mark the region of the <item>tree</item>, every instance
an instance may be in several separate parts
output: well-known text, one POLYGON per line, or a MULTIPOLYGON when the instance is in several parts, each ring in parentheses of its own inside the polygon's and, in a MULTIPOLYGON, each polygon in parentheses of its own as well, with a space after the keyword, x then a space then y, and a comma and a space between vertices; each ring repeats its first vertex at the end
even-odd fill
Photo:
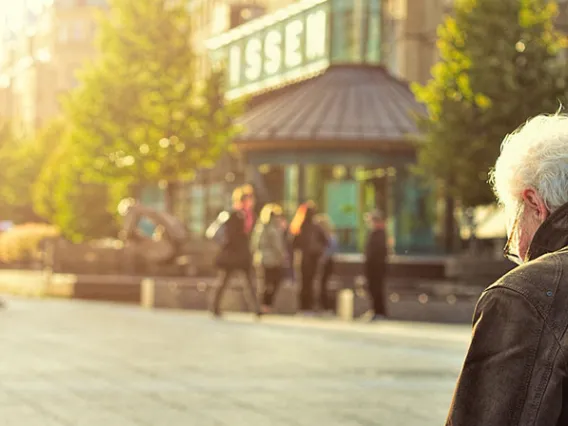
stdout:
POLYGON ((110 183, 120 182, 139 186, 164 180, 171 182, 193 176, 196 170, 215 161, 227 147, 236 131, 231 119, 241 110, 238 104, 224 104, 224 74, 221 70, 212 72, 208 79, 201 84, 197 79, 197 64, 190 45, 191 35, 189 12, 184 2, 172 2, 168 0, 112 0, 109 15, 100 19, 99 60, 87 67, 80 77, 82 83, 67 100, 65 110, 72 124, 73 139, 77 145, 76 154, 88 180, 110 183))
POLYGON ((448 17, 438 30, 438 45, 441 61, 432 68, 433 78, 424 86, 415 84, 412 88, 418 99, 428 107, 428 117, 418 119, 426 138, 418 143, 418 172, 443 183, 447 196, 456 197, 465 208, 494 202, 494 197, 487 182, 488 174, 498 155, 502 139, 530 117, 545 112, 554 113, 565 98, 566 84, 565 66, 558 59, 559 50, 566 46, 564 37, 553 28, 557 9, 556 4, 548 0, 459 0, 455 2, 454 16, 448 17))
POLYGON ((49 154, 58 143, 61 124, 60 120, 55 120, 40 130, 34 138, 18 138, 13 134, 10 123, 4 123, 0 130, 0 197, 2 201, 0 209, 0 218, 6 220, 11 220, 17 223, 22 223, 36 221, 40 219, 33 208, 30 184, 34 182, 39 174, 44 163, 49 154))
POLYGON ((118 232, 116 221, 112 211, 110 188, 105 184, 85 182, 83 169, 75 159, 73 148, 77 145, 71 143, 69 128, 61 128, 59 135, 60 143, 46 160, 39 175, 34 184, 32 190, 34 209, 40 216, 60 229, 62 235, 75 242, 91 239, 106 237, 116 237, 118 232))

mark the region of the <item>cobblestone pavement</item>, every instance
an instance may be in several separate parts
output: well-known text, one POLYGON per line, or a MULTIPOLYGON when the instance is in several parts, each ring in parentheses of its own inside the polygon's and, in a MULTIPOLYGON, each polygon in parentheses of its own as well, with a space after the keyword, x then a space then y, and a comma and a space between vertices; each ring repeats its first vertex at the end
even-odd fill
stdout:
POLYGON ((134 307, 73 301, 36 301, 12 299, 0 314, 1 363, 0 370, 0 425, 5 426, 69 425, 86 426, 129 426, 133 425, 186 426, 255 426, 354 425, 425 426, 443 424, 457 375, 467 346, 469 327, 401 323, 361 324, 352 325, 330 320, 275 317, 256 322, 249 316, 233 314, 222 320, 213 320, 204 314, 172 311, 147 311, 134 307))

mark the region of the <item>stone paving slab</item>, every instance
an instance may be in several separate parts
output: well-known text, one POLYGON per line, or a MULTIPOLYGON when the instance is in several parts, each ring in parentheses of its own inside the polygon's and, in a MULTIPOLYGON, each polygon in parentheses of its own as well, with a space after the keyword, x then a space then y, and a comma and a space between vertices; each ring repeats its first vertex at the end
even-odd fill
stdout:
POLYGON ((74 301, 9 299, 7 309, 0 311, 0 335, 2 358, 0 365, 0 425, 139 426, 143 425, 182 426, 295 426, 442 425, 469 338, 470 327, 390 322, 375 324, 344 323, 331 319, 268 317, 259 322, 248 315, 230 314, 223 320, 214 320, 202 313, 166 311, 147 311, 137 307, 74 301))

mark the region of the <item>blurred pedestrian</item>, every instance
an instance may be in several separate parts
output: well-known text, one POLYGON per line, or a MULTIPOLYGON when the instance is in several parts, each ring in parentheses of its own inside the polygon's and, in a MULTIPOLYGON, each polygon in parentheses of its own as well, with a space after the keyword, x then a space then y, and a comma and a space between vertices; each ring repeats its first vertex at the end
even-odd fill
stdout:
MULTIPOLYGON (((519 265, 483 291, 475 307, 473 331, 468 352, 457 384, 446 425, 568 426, 568 145, 568 115, 558 113, 553 115, 541 115, 527 121, 522 127, 505 137, 491 177, 494 189, 508 219, 507 230, 508 239, 504 249, 505 257, 519 265)), ((485 263, 480 258, 479 267, 485 267, 485 263)))
POLYGON ((263 208, 260 214, 259 220, 253 232, 252 242, 255 264, 262 269, 264 280, 264 289, 261 310, 266 314, 271 312, 273 307, 274 297, 280 286, 288 260, 288 254, 285 242, 285 235, 282 223, 282 208, 276 204, 267 204, 263 208))
POLYGON ((280 221, 280 222, 285 239, 284 240, 287 253, 287 258, 286 265, 284 271, 284 277, 285 281, 288 281, 289 285, 293 285, 296 279, 295 274, 294 256, 293 237, 290 231, 290 227, 286 218, 283 214, 280 221))
POLYGON ((255 195, 253 186, 249 184, 246 184, 240 187, 241 196, 246 200, 242 205, 242 210, 244 214, 245 228, 245 234, 250 235, 254 227, 256 221, 255 206, 255 195))
POLYGON ((374 314, 372 320, 375 321, 383 319, 387 317, 385 279, 387 267, 387 244, 385 226, 382 214, 378 211, 374 211, 366 217, 370 227, 370 232, 366 244, 364 269, 368 290, 372 300, 372 306, 374 314))
POLYGON ((324 232, 327 238, 328 244, 323 254, 320 259, 320 271, 319 306, 322 311, 332 311, 333 307, 329 301, 328 284, 331 277, 334 271, 334 264, 335 266, 334 256, 337 252, 339 244, 333 225, 329 216, 325 214, 317 214, 315 220, 316 224, 320 226, 324 232))
POLYGON ((232 196, 233 208, 228 214, 226 220, 223 224, 223 241, 215 262, 220 271, 219 278, 219 284, 215 293, 212 310, 214 315, 219 317, 221 313, 220 308, 222 297, 228 286, 231 278, 235 273, 240 272, 244 274, 247 288, 254 311, 259 317, 261 313, 257 298, 257 293, 253 275, 252 256, 250 249, 250 235, 254 222, 254 194, 250 186, 236 188, 232 196))
POLYGON ((315 277, 317 272, 320 260, 329 245, 328 239, 323 229, 314 220, 316 213, 316 205, 312 202, 308 202, 303 204, 299 207, 291 224, 290 230, 293 237, 293 243, 294 249, 301 251, 301 286, 299 302, 301 312, 305 314, 312 314, 314 310, 313 290, 315 277))

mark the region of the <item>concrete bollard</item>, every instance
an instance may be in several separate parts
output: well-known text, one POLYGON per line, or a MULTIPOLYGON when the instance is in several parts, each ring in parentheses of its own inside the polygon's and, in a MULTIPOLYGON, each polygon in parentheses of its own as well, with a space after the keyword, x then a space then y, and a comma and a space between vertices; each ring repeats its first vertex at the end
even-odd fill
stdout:
POLYGON ((141 306, 149 309, 153 308, 155 304, 155 280, 150 278, 144 278, 141 283, 141 306))
POLYGON ((337 315, 341 320, 348 321, 352 321, 354 318, 354 293, 352 289, 343 289, 338 292, 337 299, 337 311, 337 315))

